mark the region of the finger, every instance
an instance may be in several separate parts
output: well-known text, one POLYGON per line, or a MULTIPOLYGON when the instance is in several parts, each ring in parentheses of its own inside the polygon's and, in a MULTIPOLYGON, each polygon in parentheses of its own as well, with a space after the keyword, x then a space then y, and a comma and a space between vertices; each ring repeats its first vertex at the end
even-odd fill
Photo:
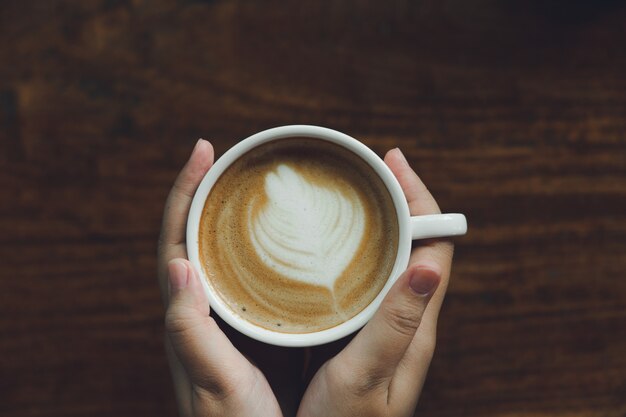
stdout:
MULTIPOLYGON (((453 250, 453 243, 448 240, 429 240, 420 242, 413 251, 408 264, 413 265, 431 263, 441 270, 441 281, 439 285, 423 315, 421 324, 399 365, 389 388, 389 397, 392 401, 397 398, 416 398, 416 393, 420 393, 435 347, 437 319, 441 308, 449 280, 453 250)), ((385 161, 399 181, 407 199, 411 215, 434 214, 440 213, 440 209, 427 188, 409 165, 399 149, 395 149, 388 152, 385 157, 385 161)))
POLYGON ((174 259, 168 265, 168 274, 170 290, 170 304, 167 311, 165 321, 167 334, 173 351, 191 380, 196 385, 203 388, 208 392, 219 396, 226 394, 233 389, 233 381, 237 381, 243 373, 250 369, 251 365, 232 344, 209 315, 209 306, 199 280, 198 275, 188 260, 174 259))
POLYGON ((387 152, 384 158, 384 162, 386 163, 400 184, 408 203, 411 215, 437 214, 441 212, 438 205, 424 184, 411 167, 403 154, 398 147, 387 152))
POLYGON ((214 157, 213 147, 208 141, 200 139, 196 144, 188 161, 179 174, 172 188, 166 201, 164 212, 158 251, 159 255, 158 274, 163 301, 167 306, 167 265, 170 260, 178 257, 187 258, 185 246, 185 232, 187 217, 193 196, 200 182, 213 163, 214 157))
POLYGON ((417 248, 411 258, 411 265, 418 265, 428 262, 432 262, 442 268, 441 282, 432 297, 422 317, 421 324, 400 362, 388 388, 388 396, 390 403, 394 403, 399 407, 404 407, 404 411, 398 409, 398 415, 409 415, 409 411, 413 410, 421 392, 435 350, 437 322, 440 310, 445 294, 449 279, 452 254, 452 244, 447 255, 445 249, 432 247, 438 243, 434 243, 417 248), (406 398, 413 398, 412 402, 407 402, 406 398))
POLYGON ((188 212, 195 192, 199 184, 204 176, 213 164, 214 154, 212 145, 206 140, 200 139, 195 146, 190 158, 177 177, 173 186, 167 198, 165 207, 160 241, 162 245, 173 245, 184 243, 185 239, 185 229, 188 212))
MULTIPOLYGON (((419 334, 425 334, 434 341, 438 316, 448 283, 453 252, 453 244, 448 240, 436 240, 433 239, 421 242, 413 251, 409 261, 409 265, 417 265, 424 262, 433 262, 441 272, 441 282, 424 315, 420 329, 419 334)), ((441 212, 437 203, 422 181, 410 166, 400 149, 396 148, 387 153, 384 160, 398 180, 405 195, 411 215, 439 214, 441 212)))
POLYGON ((440 273, 435 265, 425 263, 411 267, 402 274, 386 296, 375 315, 342 352, 337 356, 339 361, 345 360, 350 362, 351 367, 355 369, 366 385, 375 385, 379 382, 392 377, 398 364, 404 355, 407 348, 410 344, 419 326, 426 307, 440 280, 440 273))

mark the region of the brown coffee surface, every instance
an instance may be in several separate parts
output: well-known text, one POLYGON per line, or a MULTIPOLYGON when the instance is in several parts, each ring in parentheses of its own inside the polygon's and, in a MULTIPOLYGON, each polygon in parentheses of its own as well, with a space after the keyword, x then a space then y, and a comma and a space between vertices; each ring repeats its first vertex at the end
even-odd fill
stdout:
POLYGON ((200 259, 210 286, 233 312, 248 321, 265 328, 286 333, 309 333, 336 326, 362 311, 380 292, 391 272, 397 252, 398 222, 392 199, 384 184, 369 165, 350 151, 326 141, 307 138, 289 138, 256 147, 235 161, 220 177, 207 198, 200 221, 199 238, 200 259))

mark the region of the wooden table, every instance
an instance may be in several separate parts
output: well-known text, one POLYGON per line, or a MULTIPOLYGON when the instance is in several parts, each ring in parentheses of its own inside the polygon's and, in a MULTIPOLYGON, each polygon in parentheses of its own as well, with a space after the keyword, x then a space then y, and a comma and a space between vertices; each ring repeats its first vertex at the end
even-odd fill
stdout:
POLYGON ((401 147, 445 210, 465 212, 471 232, 458 241, 451 287, 440 319, 438 349, 416 414, 423 416, 626 416, 626 5, 617 1, 364 1, 147 1, 143 0, 35 1, 6 0, 0 4, 0 415, 5 416, 172 416, 176 409, 162 345, 162 310, 155 275, 156 244, 164 198, 198 137, 211 138, 219 155, 250 133, 282 124, 307 123, 332 127, 357 137, 380 154, 392 147, 401 147))

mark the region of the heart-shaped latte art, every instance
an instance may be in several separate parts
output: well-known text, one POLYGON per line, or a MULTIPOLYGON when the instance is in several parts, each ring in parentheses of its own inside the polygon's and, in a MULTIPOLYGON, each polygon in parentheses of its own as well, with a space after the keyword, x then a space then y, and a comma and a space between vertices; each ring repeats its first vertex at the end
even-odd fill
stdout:
POLYGON ((249 210, 248 223, 253 245, 260 259, 269 267, 288 278, 310 284, 324 286, 332 289, 335 282, 354 258, 364 236, 365 218, 363 205, 357 193, 352 189, 345 187, 332 188, 316 184, 308 180, 295 169, 283 163, 266 175, 264 187, 267 199, 265 205, 259 211, 249 210))

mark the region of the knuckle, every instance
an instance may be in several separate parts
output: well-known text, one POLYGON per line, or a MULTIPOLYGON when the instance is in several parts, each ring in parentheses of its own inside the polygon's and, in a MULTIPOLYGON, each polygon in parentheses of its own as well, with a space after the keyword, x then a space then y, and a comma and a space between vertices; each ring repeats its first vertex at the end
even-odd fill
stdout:
POLYGON ((387 379, 375 375, 363 368, 351 363, 350 361, 333 359, 326 364, 326 375, 328 379, 327 384, 332 387, 339 387, 348 396, 357 399, 362 399, 370 395, 377 390, 386 386, 387 379))
POLYGON ((357 383, 353 385, 351 392, 358 398, 364 398, 369 397, 373 393, 378 392, 382 392, 387 390, 389 380, 374 374, 370 374, 365 376, 357 383))
POLYGON ((164 227, 161 231, 157 240, 157 254, 161 254, 166 246, 167 246, 167 242, 165 236, 165 231, 164 227))
POLYGON ((246 369, 232 369, 228 372, 220 373, 202 373, 198 375, 194 374, 194 395, 203 398, 207 398, 215 402, 223 402, 232 397, 236 402, 244 398, 250 398, 259 390, 263 380, 265 378, 259 369, 251 365, 246 369))
POLYGON ((322 367, 326 385, 332 388, 334 395, 342 399, 342 408, 347 415, 366 417, 387 417, 391 414, 387 403, 388 397, 389 379, 378 376, 359 366, 341 355, 332 359, 322 367))
POLYGON ((413 306, 401 306, 389 305, 384 308, 383 313, 389 326, 396 332, 404 336, 411 336, 415 334, 421 322, 422 313, 413 306))
POLYGON ((232 386, 225 381, 221 381, 209 376, 199 376, 193 385, 192 390, 194 396, 202 401, 207 400, 211 402, 223 402, 229 397, 231 397, 236 390, 236 388, 232 386))
POLYGON ((172 243, 168 241, 164 235, 165 235, 165 231, 164 231, 157 241, 157 257, 160 258, 168 258, 168 252, 172 246, 172 243))
POLYGON ((172 188, 172 193, 174 197, 179 199, 182 198, 186 198, 190 199, 193 198, 194 184, 190 179, 186 177, 181 175, 174 184, 172 188))
POLYGON ((164 323, 166 331, 171 334, 176 334, 184 332, 187 327, 186 320, 180 313, 176 311, 170 306, 166 312, 164 323))
POLYGON ((166 255, 168 251, 179 243, 171 240, 168 237, 171 233, 168 232, 168 226, 163 226, 162 231, 157 241, 157 256, 160 257, 166 255))
POLYGON ((166 331, 170 334, 183 334, 193 330, 197 326, 212 326, 216 324, 213 318, 209 316, 199 316, 197 310, 193 307, 181 305, 171 304, 168 308, 165 315, 164 323, 166 331))

